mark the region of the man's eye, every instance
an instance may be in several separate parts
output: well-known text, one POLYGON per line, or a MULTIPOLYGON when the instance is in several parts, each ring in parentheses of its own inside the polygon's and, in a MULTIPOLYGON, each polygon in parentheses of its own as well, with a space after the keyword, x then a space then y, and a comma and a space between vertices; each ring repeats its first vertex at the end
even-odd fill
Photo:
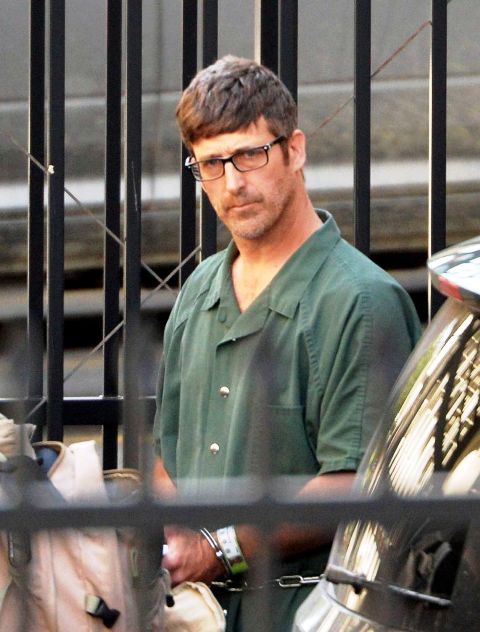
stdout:
POLYGON ((218 165, 221 164, 221 160, 220 160, 216 158, 212 158, 207 160, 201 161, 202 166, 207 169, 218 168, 218 165))
POLYGON ((237 155, 238 157, 246 159, 252 159, 256 158, 263 152, 263 148, 252 148, 241 152, 237 155))

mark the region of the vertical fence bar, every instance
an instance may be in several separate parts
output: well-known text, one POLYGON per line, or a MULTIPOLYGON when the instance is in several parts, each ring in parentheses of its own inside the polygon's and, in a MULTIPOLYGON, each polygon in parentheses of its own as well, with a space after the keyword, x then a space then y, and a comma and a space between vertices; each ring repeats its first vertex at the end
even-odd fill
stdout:
MULTIPOLYGON (((107 42, 106 95, 105 173, 105 225, 116 235, 120 235, 121 144, 121 99, 122 77, 122 0, 107 0, 107 42)), ((119 322, 119 303, 120 281, 119 275, 120 253, 119 244, 106 232, 104 236, 104 288, 103 333, 104 339, 119 322)), ((105 342, 103 353, 103 396, 118 396, 118 384, 119 334, 116 334, 105 342)), ((103 428, 103 465, 105 469, 111 469, 117 466, 118 425, 108 424, 103 428)))
POLYGON ((278 0, 256 0, 256 22, 255 45, 255 56, 258 61, 269 68, 274 72, 278 74, 279 70, 279 4, 278 0))
POLYGON ((370 248, 370 178, 371 156, 371 82, 370 78, 371 70, 371 0, 355 0, 355 25, 354 114, 354 245, 365 254, 369 256, 370 248))
POLYGON ((296 102, 298 102, 298 0, 281 0, 280 11, 280 44, 279 67, 279 73, 280 77, 292 94, 296 102))
MULTIPOLYGON (((181 182, 181 204, 180 227, 180 261, 184 261, 189 254, 193 251, 196 245, 196 187, 194 179, 184 168, 185 161, 190 153, 182 143, 180 172, 181 182)), ((197 0, 183 0, 182 15, 182 89, 186 88, 197 71, 197 43, 198 13, 197 0)), ((195 262, 192 257, 182 267, 179 274, 180 287, 192 272, 195 266, 195 262)))
MULTIPOLYGON (((206 67, 215 61, 218 55, 218 0, 203 0, 202 33, 202 67, 206 67)), ((200 214, 201 220, 201 256, 203 260, 217 251, 217 219, 216 214, 206 194, 202 190, 201 203, 201 210, 200 214)))
POLYGON ((202 43, 202 65, 205 67, 215 62, 218 55, 218 0, 203 0, 202 29, 203 36, 202 43))
MULTIPOLYGON (((29 199, 28 206, 28 276, 27 283, 28 299, 27 332, 28 357, 27 364, 27 398, 32 399, 40 399, 43 394, 43 349, 44 345, 43 322, 44 256, 44 172, 30 160, 28 166, 29 199)), ((30 9, 30 44, 29 107, 29 129, 28 152, 43 165, 45 150, 45 0, 31 0, 30 9)), ((36 438, 40 439, 40 429, 36 438)))
MULTIPOLYGON (((446 244, 446 143, 447 87, 447 0, 432 0, 431 7, 432 20, 429 101, 429 164, 430 174, 429 181, 428 228, 429 232, 428 243, 428 252, 429 256, 444 248, 446 244)), ((443 301, 442 295, 429 283, 428 301, 429 305, 429 318, 433 317, 443 301)))
POLYGON ((47 279, 48 308, 47 315, 47 356, 48 366, 47 389, 47 419, 48 439, 53 440, 63 440, 63 392, 64 326, 63 322, 64 312, 64 178, 65 99, 65 0, 50 0, 49 11, 49 86, 48 133, 48 162, 49 166, 48 185, 47 279))
POLYGON ((138 422, 142 420, 139 408, 139 361, 140 315, 141 205, 141 164, 142 56, 142 0, 126 0, 126 102, 125 185, 125 236, 126 240, 124 282, 125 299, 124 332, 124 465, 128 467, 138 467, 139 459, 139 441, 138 422))

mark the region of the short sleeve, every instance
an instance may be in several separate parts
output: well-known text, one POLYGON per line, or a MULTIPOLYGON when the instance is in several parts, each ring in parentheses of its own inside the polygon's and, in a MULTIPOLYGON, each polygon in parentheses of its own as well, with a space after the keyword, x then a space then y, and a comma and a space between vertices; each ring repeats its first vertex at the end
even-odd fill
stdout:
POLYGON ((335 316, 327 326, 327 341, 324 335, 316 350, 320 374, 321 396, 319 404, 319 418, 316 451, 320 474, 336 471, 357 469, 366 448, 381 420, 390 392, 420 333, 420 329, 414 308, 408 296, 403 289, 391 282, 380 283, 377 278, 374 284, 365 284, 358 294, 351 293, 348 297, 335 296, 335 316))

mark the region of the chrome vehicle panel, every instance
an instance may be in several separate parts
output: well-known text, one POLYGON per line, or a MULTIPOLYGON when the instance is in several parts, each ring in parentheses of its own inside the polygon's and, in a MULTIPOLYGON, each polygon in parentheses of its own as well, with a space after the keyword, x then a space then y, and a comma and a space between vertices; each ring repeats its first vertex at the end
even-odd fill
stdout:
POLYGON ((432 280, 437 289, 444 294, 465 302, 474 310, 480 311, 480 236, 444 250, 430 258, 428 265, 432 280))
MULTIPOLYGON (((356 481, 356 490, 362 494, 374 494, 386 491, 402 496, 420 496, 474 494, 480 493, 480 314, 477 310, 480 298, 480 237, 440 253, 428 262, 434 284, 449 297, 425 332, 404 369, 391 396, 383 421, 362 462, 356 481)), ((461 617, 460 608, 454 608, 460 574, 469 578, 469 590, 473 596, 480 594, 480 535, 465 515, 447 522, 430 519, 420 524, 407 517, 392 526, 385 526, 373 521, 353 521, 340 527, 337 531, 326 572, 327 581, 313 591, 297 615, 295 632, 406 630, 428 632, 462 629, 455 625, 455 617, 461 617)))
POLYGON ((323 579, 300 607, 292 632, 342 632, 402 632, 396 628, 386 627, 373 621, 366 620, 356 613, 349 610, 334 600, 332 594, 330 585, 323 579))

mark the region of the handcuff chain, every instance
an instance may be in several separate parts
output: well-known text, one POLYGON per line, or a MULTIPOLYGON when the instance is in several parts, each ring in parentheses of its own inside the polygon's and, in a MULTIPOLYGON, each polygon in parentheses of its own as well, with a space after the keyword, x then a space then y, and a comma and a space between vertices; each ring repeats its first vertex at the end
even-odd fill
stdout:
POLYGON ((212 582, 212 586, 225 589, 230 592, 242 592, 248 590, 253 590, 262 589, 269 585, 276 585, 283 589, 297 588, 306 585, 318 584, 322 577, 321 575, 315 576, 309 576, 305 577, 301 575, 297 574, 295 575, 286 575, 268 581, 263 584, 256 586, 249 586, 245 581, 243 584, 239 584, 231 580, 227 580, 224 582, 216 581, 212 582))
POLYGON ((318 584, 321 579, 321 576, 310 576, 304 577, 301 575, 284 575, 272 581, 282 588, 295 588, 304 585, 318 584))

